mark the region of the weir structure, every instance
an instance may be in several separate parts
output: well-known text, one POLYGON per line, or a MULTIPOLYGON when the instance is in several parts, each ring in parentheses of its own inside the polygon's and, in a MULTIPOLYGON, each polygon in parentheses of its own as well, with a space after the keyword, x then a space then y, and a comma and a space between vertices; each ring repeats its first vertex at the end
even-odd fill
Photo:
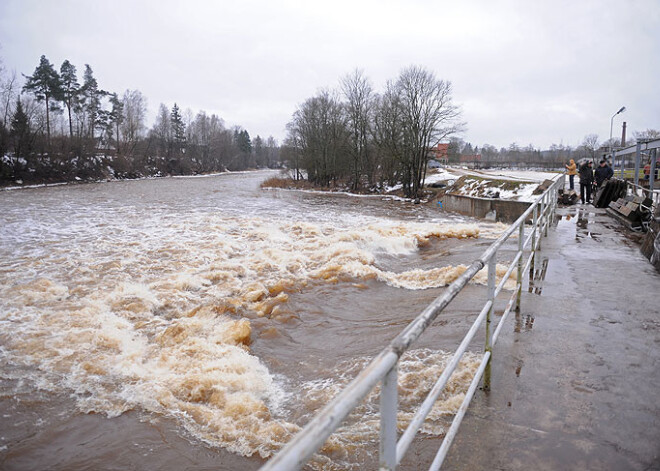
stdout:
POLYGON ((261 467, 260 471, 279 471, 300 469, 323 445, 327 439, 363 399, 380 383, 380 427, 379 466, 381 470, 394 471, 399 464, 478 330, 485 324, 485 341, 483 357, 463 401, 444 438, 429 469, 434 470, 440 469, 470 403, 483 376, 483 389, 490 389, 490 368, 494 346, 511 309, 519 312, 524 275, 528 270, 533 271, 536 253, 540 249, 542 238, 548 234, 548 228, 554 221, 559 189, 564 188, 564 175, 560 175, 548 189, 493 243, 437 298, 428 306, 363 369, 345 389, 330 402, 277 454, 261 467), (485 267, 488 271, 487 299, 480 312, 454 353, 450 361, 402 434, 397 438, 397 417, 398 403, 397 380, 398 362, 401 357, 478 272, 485 267), (507 271, 498 284, 496 274, 498 250, 516 233, 518 250, 507 271), (496 327, 492 326, 496 299, 514 270, 516 270, 516 288, 509 299, 496 327), (526 222, 531 216, 531 225, 526 228, 526 222))

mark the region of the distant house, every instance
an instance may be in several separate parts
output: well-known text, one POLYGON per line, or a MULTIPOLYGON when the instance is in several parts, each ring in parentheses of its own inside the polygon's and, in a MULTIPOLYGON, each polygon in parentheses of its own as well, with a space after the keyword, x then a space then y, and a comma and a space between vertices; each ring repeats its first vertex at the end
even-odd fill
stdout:
POLYGON ((429 149, 429 156, 430 160, 434 160, 441 164, 447 164, 448 160, 449 144, 440 143, 435 146, 429 149))

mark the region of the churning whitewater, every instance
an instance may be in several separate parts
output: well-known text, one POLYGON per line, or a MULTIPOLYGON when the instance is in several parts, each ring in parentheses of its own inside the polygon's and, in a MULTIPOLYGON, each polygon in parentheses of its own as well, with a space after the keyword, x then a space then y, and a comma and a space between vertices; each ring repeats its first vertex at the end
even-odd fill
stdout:
MULTIPOLYGON (((291 298, 310 299, 314 287, 360 291, 365 297, 380 284, 402 290, 423 290, 445 286, 466 270, 463 264, 428 263, 418 257, 421 248, 443 240, 470 240, 497 235, 498 225, 481 226, 402 202, 328 195, 259 190, 258 184, 268 173, 69 186, 1 192, 0 285, 0 352, 3 378, 30 382, 36 388, 73 397, 80 413, 97 412, 112 418, 132 409, 175 420, 183 432, 239 455, 268 457, 280 448, 370 360, 363 354, 339 362, 334 369, 316 378, 288 378, 286 366, 275 375, 268 366, 273 358, 262 358, 251 349, 254 340, 285 334, 303 321, 291 298)), ((411 419, 414 404, 420 401, 449 358, 440 350, 418 349, 405 355, 401 367, 399 428, 411 419)), ((360 408, 361 420, 351 419, 326 443, 325 454, 346 458, 350 467, 350 449, 375 440, 378 433, 377 397, 374 392, 360 408)), ((456 412, 480 357, 468 354, 422 431, 428 434, 443 434, 440 416, 456 412)), ((330 458, 318 457, 313 466, 331 468, 330 458)), ((3 389, 2 395, 18 393, 3 389)), ((497 269, 501 277, 507 267, 497 269)))

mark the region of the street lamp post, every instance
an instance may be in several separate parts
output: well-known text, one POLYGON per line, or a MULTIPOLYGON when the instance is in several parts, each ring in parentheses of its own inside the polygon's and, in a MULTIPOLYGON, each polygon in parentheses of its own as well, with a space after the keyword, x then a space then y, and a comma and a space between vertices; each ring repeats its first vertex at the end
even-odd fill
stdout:
POLYGON ((609 144, 610 142, 609 148, 610 146, 610 154, 612 157, 612 166, 614 166, 613 145, 612 140, 613 124, 613 120, 615 116, 625 111, 627 111, 626 110, 625 106, 623 106, 611 117, 610 137, 609 144))

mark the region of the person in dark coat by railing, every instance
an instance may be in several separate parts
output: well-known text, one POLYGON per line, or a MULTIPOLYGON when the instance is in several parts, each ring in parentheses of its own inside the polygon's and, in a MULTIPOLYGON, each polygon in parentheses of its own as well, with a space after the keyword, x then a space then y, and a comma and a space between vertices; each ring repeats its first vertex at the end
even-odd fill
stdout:
POLYGON ((594 178, 593 166, 591 161, 587 161, 581 165, 579 170, 580 186, 580 191, 581 201, 583 204, 591 202, 591 191, 594 178))
POLYGON ((604 159, 599 162, 600 163, 599 167, 595 169, 595 178, 597 187, 601 186, 603 182, 609 179, 613 176, 614 172, 604 159))

